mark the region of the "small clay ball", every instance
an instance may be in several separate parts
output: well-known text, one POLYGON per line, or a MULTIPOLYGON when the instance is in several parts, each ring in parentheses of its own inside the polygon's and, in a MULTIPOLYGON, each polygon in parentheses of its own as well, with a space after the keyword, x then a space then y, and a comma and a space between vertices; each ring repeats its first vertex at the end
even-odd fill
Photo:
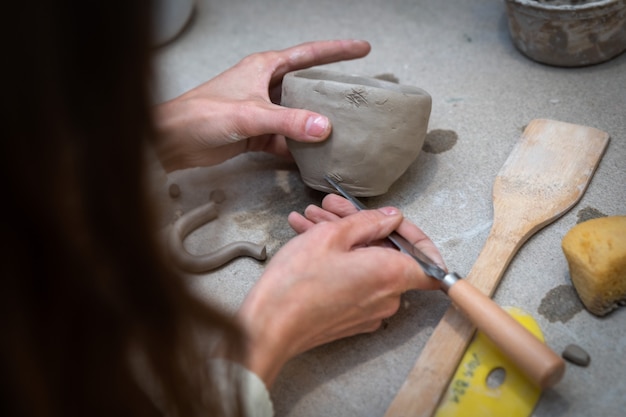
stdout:
POLYGON ((174 183, 170 185, 169 190, 169 194, 171 198, 178 198, 180 195, 180 187, 176 184, 174 183))
POLYGON ((211 201, 215 203, 221 203, 226 200, 226 195, 224 191, 220 189, 212 190, 209 197, 211 201))
POLYGON ((574 364, 585 367, 589 365, 590 361, 590 357, 588 353, 583 349, 579 346, 574 344, 569 344, 565 349, 562 354, 563 358, 574 364))

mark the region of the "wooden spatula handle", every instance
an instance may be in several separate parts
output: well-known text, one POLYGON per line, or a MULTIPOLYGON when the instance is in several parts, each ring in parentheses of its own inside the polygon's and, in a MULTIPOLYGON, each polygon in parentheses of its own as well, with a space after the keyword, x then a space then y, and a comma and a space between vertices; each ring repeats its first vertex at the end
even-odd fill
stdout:
POLYGON ((529 379, 543 389, 552 386, 561 380, 565 370, 565 364, 561 357, 526 329, 490 298, 464 280, 458 280, 448 290, 448 294, 454 303, 491 341, 527 375, 529 379))

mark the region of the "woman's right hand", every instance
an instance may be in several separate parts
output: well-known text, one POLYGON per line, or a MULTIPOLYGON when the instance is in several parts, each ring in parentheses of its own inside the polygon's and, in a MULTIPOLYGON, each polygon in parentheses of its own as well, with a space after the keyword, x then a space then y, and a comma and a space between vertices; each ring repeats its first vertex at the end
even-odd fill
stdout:
MULTIPOLYGON (((382 321, 395 313, 399 307, 401 294, 411 289, 439 289, 439 282, 427 276, 413 259, 392 248, 377 244, 403 223, 403 217, 397 209, 389 207, 346 214, 324 210, 328 218, 311 220, 294 213, 290 214, 290 222, 300 234, 285 245, 272 259, 265 272, 246 298, 238 314, 239 319, 249 337, 248 367, 270 385, 284 364, 293 357, 314 347, 345 337, 378 329, 382 321)), ((442 261, 439 255, 435 261, 442 261)))
MULTIPOLYGON (((325 221, 332 221, 355 213, 358 211, 351 202, 341 196, 334 194, 329 194, 322 200, 322 207, 311 205, 307 207, 303 216, 295 212, 290 214, 289 219, 289 223, 294 230, 299 233, 303 233, 315 224, 325 221)), ((438 249, 432 241, 423 231, 410 221, 404 219, 396 231, 410 242, 426 255, 441 268, 446 269, 445 264, 438 249)))

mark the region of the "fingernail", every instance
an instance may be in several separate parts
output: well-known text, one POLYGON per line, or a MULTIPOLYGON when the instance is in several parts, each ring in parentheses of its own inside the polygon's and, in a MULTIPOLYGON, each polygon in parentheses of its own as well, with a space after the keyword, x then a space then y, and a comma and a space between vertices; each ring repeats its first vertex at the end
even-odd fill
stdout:
POLYGON ((391 216, 398 214, 399 212, 396 208, 390 207, 385 207, 377 209, 386 215, 391 216))
POLYGON ((315 137, 319 137, 323 135, 327 130, 329 125, 329 121, 326 117, 319 115, 309 117, 306 123, 305 127, 305 131, 307 135, 315 137))

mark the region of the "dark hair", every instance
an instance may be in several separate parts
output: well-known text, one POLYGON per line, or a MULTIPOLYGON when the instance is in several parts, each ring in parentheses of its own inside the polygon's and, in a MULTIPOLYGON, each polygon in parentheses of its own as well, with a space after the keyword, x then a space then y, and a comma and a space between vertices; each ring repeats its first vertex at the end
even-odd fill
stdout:
POLYGON ((2 281, 0 363, 1 414, 31 416, 132 416, 157 415, 160 411, 140 383, 138 372, 159 392, 158 402, 172 415, 219 415, 226 398, 217 396, 217 384, 201 371, 207 355, 201 350, 194 335, 207 335, 215 350, 219 341, 230 343, 229 350, 240 356, 241 332, 227 317, 194 298, 163 257, 156 239, 155 218, 145 184, 144 147, 154 136, 150 103, 151 75, 150 2, 146 0, 113 0, 92 2, 38 0, 12 3, 4 18, 13 22, 2 26, 5 84, 1 90, 3 211, 1 273, 2 281))

